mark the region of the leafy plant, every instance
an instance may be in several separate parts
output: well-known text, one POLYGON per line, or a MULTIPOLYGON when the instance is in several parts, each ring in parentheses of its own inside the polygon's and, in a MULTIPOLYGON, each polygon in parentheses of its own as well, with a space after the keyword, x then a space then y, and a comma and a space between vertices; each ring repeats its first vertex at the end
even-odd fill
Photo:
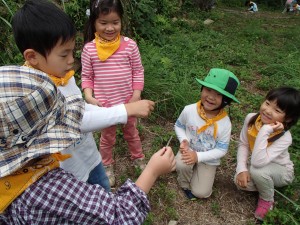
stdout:
POLYGON ((9 1, 1 0, 3 6, 0 5, 0 24, 3 24, 3 26, 0 26, 1 37, 0 38, 0 48, 4 50, 0 52, 0 65, 15 64, 19 64, 23 62, 23 58, 17 47, 14 42, 14 39, 12 33, 11 21, 14 13, 19 7, 18 3, 14 1, 9 1))
POLYGON ((89 5, 89 0, 73 1, 69 1, 61 0, 61 3, 65 12, 72 18, 75 24, 78 31, 83 31, 84 25, 87 19, 86 13, 86 9, 88 9, 89 5))
POLYGON ((125 28, 129 34, 133 35, 137 38, 147 38, 149 39, 157 37, 159 35, 159 31, 156 29, 154 29, 155 21, 156 18, 155 13, 156 13, 155 4, 153 0, 145 0, 137 1, 123 0, 123 6, 125 6, 125 10, 127 11, 127 18, 125 28))

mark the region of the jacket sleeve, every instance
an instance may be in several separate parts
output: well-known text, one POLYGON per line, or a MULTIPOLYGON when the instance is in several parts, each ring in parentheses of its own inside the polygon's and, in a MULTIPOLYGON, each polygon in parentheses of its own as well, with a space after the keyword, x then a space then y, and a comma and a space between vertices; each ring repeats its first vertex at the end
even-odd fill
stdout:
POLYGON ((81 63, 82 67, 81 78, 82 83, 81 84, 82 89, 89 88, 94 89, 94 74, 91 59, 87 45, 91 43, 87 43, 84 47, 82 51, 81 58, 81 63))
POLYGON ((185 139, 189 141, 189 140, 186 134, 186 118, 187 120, 186 106, 183 110, 175 123, 174 127, 176 135, 180 143, 185 139))
POLYGON ((240 137, 238 146, 237 157, 237 164, 236 173, 238 174, 245 171, 248 171, 247 167, 247 163, 250 149, 247 135, 248 129, 248 125, 250 118, 256 114, 253 113, 251 113, 246 116, 242 129, 240 133, 240 137))
POLYGON ((290 132, 285 132, 285 134, 281 137, 268 146, 268 139, 271 133, 273 133, 273 128, 269 125, 263 125, 258 134, 256 138, 256 139, 251 157, 251 165, 255 167, 263 167, 267 165, 277 158, 288 149, 288 148, 292 143, 292 138, 290 134, 290 132))
POLYGON ((113 125, 122 124, 126 124, 128 118, 126 109, 124 104, 119 105, 107 108, 105 107, 101 107, 86 103, 85 106, 85 110, 82 121, 81 126, 81 132, 85 133, 87 132, 91 132, 98 131, 105 128, 109 127, 113 125))
POLYGON ((144 87, 144 68, 142 64, 140 53, 137 44, 132 39, 132 52, 130 56, 130 60, 132 71, 132 80, 133 90, 140 90, 142 91, 144 87))

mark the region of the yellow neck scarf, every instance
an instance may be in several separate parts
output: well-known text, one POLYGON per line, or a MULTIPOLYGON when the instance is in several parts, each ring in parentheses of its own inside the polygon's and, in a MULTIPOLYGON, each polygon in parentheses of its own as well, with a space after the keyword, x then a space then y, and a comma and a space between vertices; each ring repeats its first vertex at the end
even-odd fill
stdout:
MULTIPOLYGON (((47 75, 49 76, 56 86, 63 86, 67 85, 67 84, 69 80, 75 73, 75 71, 74 70, 70 70, 69 73, 68 71, 64 77, 58 77, 48 74, 47 75)), ((26 60, 23 66, 27 66, 28 67, 33 68, 26 60)))
POLYGON ((27 165, 10 175, 0 178, 0 191, 1 195, 0 208, 0 213, 3 213, 6 208, 20 195, 32 184, 35 182, 45 174, 51 170, 55 169, 55 168, 59 167, 59 161, 62 161, 70 157, 70 155, 63 155, 59 153, 54 153, 56 154, 47 155, 34 162, 27 165))
POLYGON ((116 38, 114 40, 110 41, 103 39, 96 33, 95 34, 95 40, 98 57, 99 57, 100 61, 104 61, 108 59, 111 55, 113 55, 118 48, 119 48, 121 41, 120 34, 118 34, 116 38))
POLYGON ((198 115, 207 123, 196 131, 198 134, 202 132, 208 128, 209 126, 214 125, 214 138, 216 139, 217 134, 218 126, 216 122, 227 116, 227 112, 223 109, 221 109, 218 115, 212 118, 208 119, 206 116, 206 114, 201 104, 201 101, 198 101, 197 104, 197 109, 198 115))
MULTIPOLYGON (((247 136, 249 144, 249 146, 252 153, 254 146, 257 135, 259 131, 263 125, 260 115, 259 115, 255 122, 252 126, 248 128, 247 136)), ((269 136, 269 139, 283 132, 283 130, 279 130, 274 132, 269 136)), ((268 145, 266 146, 269 146, 273 143, 270 141, 268 141, 268 145)))
POLYGON ((52 81, 53 81, 56 86, 63 86, 67 85, 68 82, 70 78, 74 76, 75 72, 74 70, 69 70, 71 71, 67 72, 65 76, 60 78, 61 77, 57 77, 49 74, 48 75, 52 81))

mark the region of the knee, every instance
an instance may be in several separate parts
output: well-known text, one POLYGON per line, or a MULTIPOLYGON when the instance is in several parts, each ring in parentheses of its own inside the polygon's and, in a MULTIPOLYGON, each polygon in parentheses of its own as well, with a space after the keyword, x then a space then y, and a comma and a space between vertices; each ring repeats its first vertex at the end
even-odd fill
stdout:
POLYGON ((133 141, 140 140, 138 129, 134 126, 126 126, 126 128, 122 128, 123 136, 126 141, 133 141))
POLYGON ((269 176, 260 168, 256 168, 252 166, 251 166, 249 170, 249 172, 252 180, 253 179, 254 181, 264 179, 269 176))
POLYGON ((208 198, 210 197, 212 193, 212 189, 203 190, 197 189, 193 189, 192 187, 192 190, 191 190, 194 196, 198 198, 202 198, 203 199, 208 198))
POLYGON ((185 163, 178 157, 174 158, 176 159, 176 171, 186 171, 191 169, 191 166, 186 164, 187 163, 185 163))
POLYGON ((110 145, 115 145, 116 141, 116 137, 113 135, 101 135, 100 140, 101 144, 110 145))

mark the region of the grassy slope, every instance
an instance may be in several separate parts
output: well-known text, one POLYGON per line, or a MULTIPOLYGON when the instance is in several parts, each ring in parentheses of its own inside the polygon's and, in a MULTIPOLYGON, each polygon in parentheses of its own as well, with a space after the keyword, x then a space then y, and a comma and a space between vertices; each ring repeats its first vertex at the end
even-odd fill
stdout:
MULTIPOLYGON (((300 69, 299 57, 300 39, 300 16, 283 15, 279 12, 260 12, 256 14, 249 14, 239 10, 217 8, 211 13, 190 12, 171 20, 163 21, 163 28, 162 33, 167 34, 157 38, 160 46, 147 42, 140 42, 139 44, 145 68, 145 89, 144 96, 155 100, 168 99, 158 104, 155 114, 148 121, 151 125, 141 128, 143 135, 148 136, 150 131, 153 135, 149 156, 151 152, 164 144, 172 132, 172 127, 166 131, 165 126, 156 120, 168 120, 171 124, 175 121, 183 106, 196 101, 199 95, 199 88, 194 81, 195 77, 203 79, 211 67, 219 67, 231 70, 240 78, 241 86, 236 94, 242 104, 232 106, 231 111, 233 126, 233 135, 231 147, 229 154, 223 161, 219 174, 223 167, 225 172, 234 172, 236 142, 238 134, 246 114, 257 110, 264 95, 271 88, 283 85, 290 85, 300 89, 299 73, 300 69), (203 21, 208 18, 213 19, 214 23, 207 26, 203 25, 203 21)), ((178 195, 178 190, 168 186, 166 178, 157 185, 152 192, 151 199, 155 216, 151 214, 148 219, 149 224, 161 224, 161 220, 165 221, 182 217, 180 207, 189 207, 186 203, 179 207, 172 207, 172 198, 178 199, 174 196, 178 195), (164 202, 165 210, 161 210, 157 201, 164 202)), ((294 144, 291 150, 295 166, 297 178, 293 185, 281 190, 299 206, 299 179, 300 167, 298 162, 300 157, 299 148, 299 126, 292 130, 294 137, 294 144)), ((278 203, 277 207, 281 212, 272 217, 269 221, 276 220, 299 220, 295 206, 281 197, 276 197, 278 203)), ((219 201, 209 203, 210 211, 222 212, 219 201)), ((253 224, 252 215, 246 214, 245 224, 253 224)), ((175 139, 173 143, 175 153, 178 145, 175 139)), ((230 178, 234 174, 224 175, 230 178)), ((169 178, 174 181, 174 174, 169 178)), ((251 203, 253 208, 253 198, 250 198, 251 203)))

